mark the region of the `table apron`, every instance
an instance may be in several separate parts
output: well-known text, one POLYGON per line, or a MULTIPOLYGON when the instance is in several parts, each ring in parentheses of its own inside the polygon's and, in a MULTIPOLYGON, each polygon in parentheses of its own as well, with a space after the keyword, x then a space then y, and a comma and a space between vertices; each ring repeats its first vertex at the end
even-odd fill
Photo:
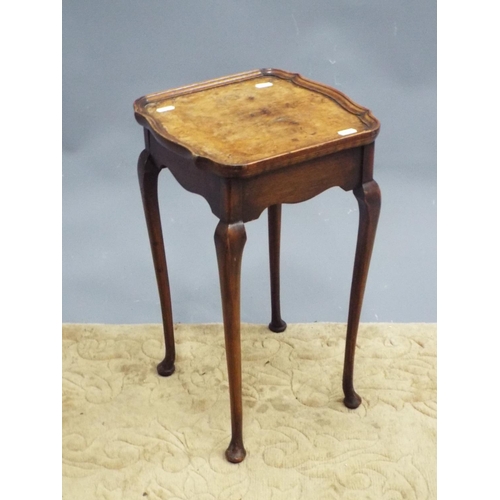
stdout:
POLYGON ((158 168, 168 168, 176 179, 186 190, 200 195, 205 198, 214 214, 223 222, 247 222, 257 219, 266 208, 273 205, 302 202, 312 198, 330 188, 337 186, 346 191, 352 190, 371 178, 372 168, 373 145, 363 146, 352 148, 290 166, 249 177, 222 177, 214 173, 200 168, 188 157, 183 157, 163 147, 149 135, 146 142, 146 146, 158 168))
POLYGON ((359 147, 338 152, 324 157, 311 160, 282 169, 275 170, 258 176, 241 179, 242 185, 242 218, 243 222, 257 219, 264 210, 271 205, 287 203, 298 203, 312 198, 331 187, 338 186, 347 191, 351 190, 362 183, 363 157, 363 148, 359 147))

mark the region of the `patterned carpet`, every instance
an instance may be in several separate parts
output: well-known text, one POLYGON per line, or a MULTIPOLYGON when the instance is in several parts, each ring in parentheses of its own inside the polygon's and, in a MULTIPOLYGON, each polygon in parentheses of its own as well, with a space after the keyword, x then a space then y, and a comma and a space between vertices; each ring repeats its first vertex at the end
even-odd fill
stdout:
POLYGON ((359 331, 354 383, 364 402, 356 411, 343 407, 341 381, 345 333, 345 324, 291 324, 285 332, 277 335, 261 325, 242 325, 244 437, 248 457, 239 466, 226 462, 223 455, 230 438, 229 400, 222 325, 176 325, 177 360, 175 373, 170 378, 159 378, 154 367, 162 357, 162 332, 159 325, 101 325, 67 324, 63 326, 63 496, 65 500, 97 499, 102 500, 264 500, 335 499, 358 500, 421 500, 436 499, 436 326, 432 324, 362 324, 359 331))

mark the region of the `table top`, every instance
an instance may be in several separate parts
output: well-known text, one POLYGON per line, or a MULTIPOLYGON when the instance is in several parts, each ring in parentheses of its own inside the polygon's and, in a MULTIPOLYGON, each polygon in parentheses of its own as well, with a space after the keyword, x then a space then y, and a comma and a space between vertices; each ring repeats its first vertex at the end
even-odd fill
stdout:
POLYGON ((268 69, 252 71, 145 96, 137 100, 134 105, 137 120, 152 132, 158 140, 176 144, 186 149, 194 156, 201 157, 219 165, 232 166, 249 166, 264 163, 293 163, 373 142, 379 130, 379 123, 369 110, 356 104, 338 90, 285 71, 268 69))

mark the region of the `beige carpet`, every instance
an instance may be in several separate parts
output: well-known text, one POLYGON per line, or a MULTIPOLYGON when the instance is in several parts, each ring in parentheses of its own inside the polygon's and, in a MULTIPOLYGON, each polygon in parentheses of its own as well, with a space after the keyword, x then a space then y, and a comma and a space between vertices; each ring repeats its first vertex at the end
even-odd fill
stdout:
POLYGON ((436 498, 436 325, 426 324, 363 324, 359 330, 355 377, 357 391, 364 401, 357 410, 347 410, 342 403, 341 379, 345 331, 345 324, 291 324, 285 333, 276 334, 259 325, 242 325, 243 360, 244 434, 247 457, 239 466, 226 462, 223 454, 230 437, 229 405, 222 325, 176 325, 177 369, 173 376, 160 379, 154 368, 162 356, 162 333, 159 325, 63 325, 63 498, 67 500, 93 499, 104 500, 234 500, 245 499, 268 500, 330 499, 423 500, 436 498))

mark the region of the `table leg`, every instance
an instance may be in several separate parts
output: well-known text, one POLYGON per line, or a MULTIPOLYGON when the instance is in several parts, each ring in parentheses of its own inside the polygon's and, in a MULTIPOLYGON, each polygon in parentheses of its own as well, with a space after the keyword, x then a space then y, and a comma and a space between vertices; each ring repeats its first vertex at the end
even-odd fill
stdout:
POLYGON ((170 290, 164 245, 158 201, 158 176, 161 170, 156 166, 148 152, 146 150, 141 153, 138 163, 138 175, 144 209, 159 292, 163 324, 166 354, 164 359, 157 367, 158 374, 162 376, 170 376, 175 370, 175 347, 170 290))
POLYGON ((241 365, 240 314, 240 290, 241 262, 243 250, 246 240, 246 235, 244 224, 240 222, 230 224, 219 222, 214 235, 219 271, 224 327, 230 398, 232 433, 232 438, 226 453, 226 457, 229 462, 238 463, 245 459, 246 452, 243 444, 242 429, 242 388, 241 365))
POLYGON ((270 270, 271 296, 272 318, 269 328, 272 331, 277 333, 282 332, 286 329, 287 325, 281 318, 280 301, 280 244, 281 222, 281 204, 273 205, 268 208, 268 222, 269 244, 270 270))
POLYGON ((345 396, 344 403, 347 408, 356 409, 361 403, 361 397, 354 391, 353 380, 354 354, 363 298, 380 210, 381 198, 379 185, 372 179, 353 190, 358 202, 360 215, 358 234, 350 299, 346 343, 343 379, 343 389, 345 396))

